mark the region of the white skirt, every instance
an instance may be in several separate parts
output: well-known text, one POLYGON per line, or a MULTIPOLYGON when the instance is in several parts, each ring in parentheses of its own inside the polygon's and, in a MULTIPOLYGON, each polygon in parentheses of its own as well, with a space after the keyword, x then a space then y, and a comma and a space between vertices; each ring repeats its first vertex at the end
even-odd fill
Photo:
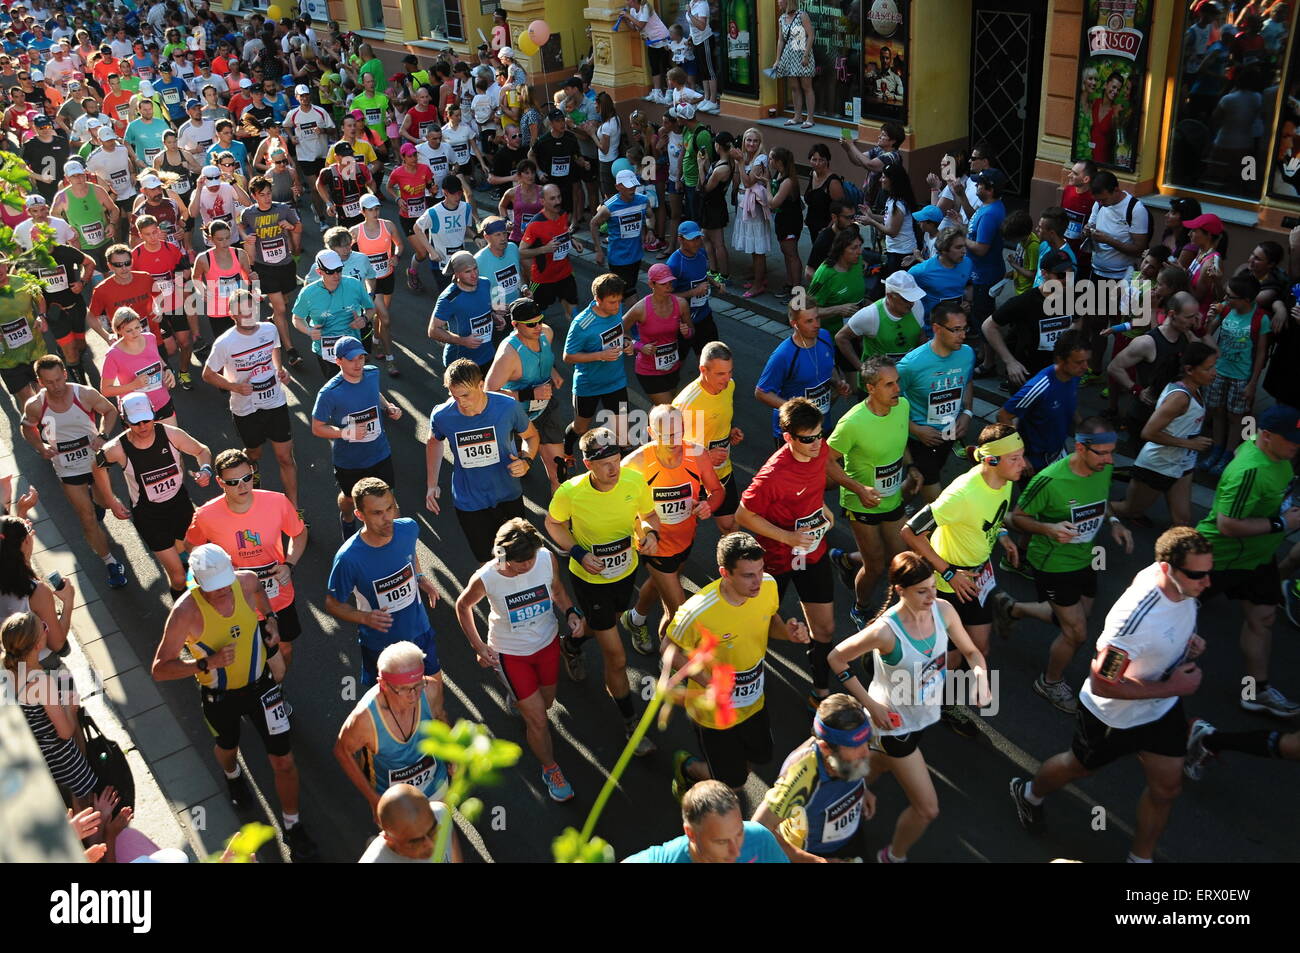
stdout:
POLYGON ((734 250, 748 254, 767 254, 771 248, 773 243, 770 224, 767 218, 749 219, 737 214, 732 234, 732 246, 734 250))

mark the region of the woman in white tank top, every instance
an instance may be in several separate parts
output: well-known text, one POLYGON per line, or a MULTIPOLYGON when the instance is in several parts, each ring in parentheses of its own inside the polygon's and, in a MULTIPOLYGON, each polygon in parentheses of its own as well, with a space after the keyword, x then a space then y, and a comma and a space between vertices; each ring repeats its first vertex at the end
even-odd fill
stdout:
POLYGON ((969 700, 980 708, 991 702, 984 656, 974 645, 951 604, 937 598, 934 569, 913 551, 896 555, 890 565, 890 588, 885 609, 864 630, 840 643, 829 656, 830 667, 853 696, 867 708, 873 722, 872 765, 868 786, 885 771, 894 774, 910 803, 898 818, 890 845, 882 849, 877 858, 880 862, 901 862, 938 812, 937 796, 918 742, 924 729, 940 719, 941 703, 956 704, 969 700), (874 671, 869 686, 865 686, 849 666, 852 661, 871 652, 874 671), (947 684, 947 665, 958 664, 963 657, 971 671, 947 684))
POLYGON ((1213 445, 1210 436, 1199 436, 1206 415, 1202 391, 1214 380, 1218 353, 1203 342, 1193 341, 1182 354, 1169 357, 1170 364, 1157 370, 1153 386, 1164 384, 1151 416, 1141 432, 1144 443, 1135 461, 1125 500, 1111 505, 1116 515, 1128 518, 1143 516, 1161 496, 1166 498, 1172 525, 1191 525, 1191 481, 1197 453, 1207 451, 1213 445))

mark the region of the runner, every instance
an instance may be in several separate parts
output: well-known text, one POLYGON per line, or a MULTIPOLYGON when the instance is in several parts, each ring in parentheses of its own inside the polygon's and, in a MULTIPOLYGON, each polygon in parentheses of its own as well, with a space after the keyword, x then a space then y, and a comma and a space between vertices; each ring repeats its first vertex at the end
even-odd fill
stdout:
POLYGON ((250 260, 259 283, 261 296, 270 302, 273 322, 284 345, 292 342, 286 317, 289 308, 287 297, 298 291, 296 257, 300 252, 303 228, 300 218, 292 205, 272 201, 272 181, 264 176, 256 176, 249 182, 249 191, 255 203, 242 210, 240 219, 244 255, 250 260))
POLYGON ((1009 522, 1019 532, 1033 534, 1024 559, 1032 569, 1038 602, 1008 604, 1002 599, 994 607, 1009 613, 1011 619, 1033 618, 1047 625, 1058 625, 1060 632, 1049 650, 1046 668, 1033 683, 1034 692, 1068 715, 1077 712, 1076 694, 1064 681, 1065 670, 1086 638, 1087 628, 1097 591, 1095 538, 1104 523, 1109 523, 1111 538, 1129 554, 1133 552, 1133 538, 1108 505, 1117 436, 1103 418, 1090 417, 1079 426, 1072 454, 1041 469, 1030 481, 1011 512, 1009 522))
POLYGON ((373 476, 392 487, 396 482, 384 417, 395 421, 401 418, 401 408, 387 401, 379 391, 378 369, 365 363, 367 352, 359 339, 344 335, 336 342, 335 352, 339 373, 329 379, 317 394, 312 414, 312 435, 331 440, 331 457, 337 486, 340 528, 344 541, 356 530, 353 488, 360 479, 373 476))
POLYGON ((568 320, 579 300, 569 251, 584 252, 583 244, 571 233, 569 215, 566 211, 560 187, 552 183, 542 188, 542 208, 532 219, 525 223, 522 239, 519 244, 521 261, 526 264, 530 262, 531 296, 544 313, 556 300, 560 302, 564 318, 568 320))
POLYGON ((106 533, 99 521, 106 508, 96 497, 93 475, 94 459, 105 443, 105 434, 115 429, 119 414, 111 402, 90 386, 69 382, 66 364, 57 355, 47 354, 35 360, 33 367, 40 389, 25 403, 21 427, 24 439, 44 459, 50 460, 68 502, 74 511, 87 541, 106 566, 109 588, 123 588, 128 582, 125 567, 111 551, 106 533))
POLYGON ((830 332, 821 329, 817 308, 796 308, 793 300, 788 307, 788 321, 792 329, 791 336, 777 346, 767 360, 755 386, 754 395, 759 402, 772 408, 772 429, 774 446, 779 448, 783 445, 779 411, 790 398, 801 397, 807 399, 825 417, 829 417, 833 396, 848 396, 851 392, 835 363, 835 348, 830 332))
POLYGON ((655 655, 674 615, 687 598, 682 586, 680 574, 690 554, 699 522, 710 518, 715 507, 723 505, 725 492, 702 446, 685 444, 683 415, 680 409, 667 404, 659 404, 651 409, 648 422, 649 442, 631 453, 622 462, 623 467, 637 470, 649 485, 660 522, 661 536, 656 554, 645 558, 649 577, 640 588, 636 605, 621 615, 620 621, 630 634, 633 648, 642 655, 655 655), (651 641, 647 624, 647 616, 657 595, 663 607, 663 615, 658 628, 658 639, 651 641))
MULTIPOLYGON (((900 535, 904 517, 904 501, 919 492, 924 478, 919 469, 912 461, 908 443, 910 404, 899 394, 898 369, 889 355, 873 354, 860 365, 860 380, 867 398, 843 415, 827 442, 833 459, 840 463, 848 479, 865 488, 867 500, 845 484, 839 490, 841 514, 847 521, 857 547, 858 561, 841 550, 831 549, 831 560, 855 594, 849 618, 859 630, 867 626, 867 606, 877 582, 894 556, 905 549, 900 535)), ((895 272, 892 279, 905 272, 895 272)))
POLYGON ((685 443, 706 447, 715 471, 725 490, 725 497, 721 505, 712 512, 720 533, 725 534, 734 530, 736 509, 739 505, 739 495, 734 475, 730 449, 744 440, 743 430, 732 425, 735 385, 733 377, 734 359, 731 351, 722 341, 712 341, 700 351, 699 376, 681 390, 671 403, 683 411, 685 443))
MULTIPOLYGON (((602 226, 606 226, 609 233, 608 263, 610 272, 618 275, 625 283, 624 298, 635 297, 643 255, 642 235, 650 200, 636 191, 641 184, 636 172, 630 169, 622 169, 615 178, 616 194, 602 204, 590 221, 591 239, 597 268, 606 268, 606 251, 601 245, 600 238, 602 226)), ((674 280, 671 270, 664 266, 669 282, 674 280)))
POLYGON ((701 781, 690 788, 681 798, 683 835, 660 845, 650 847, 624 859, 623 863, 784 863, 789 862, 775 837, 765 826, 753 821, 744 822, 737 794, 723 783, 715 781, 701 781))
POLYGON ((282 361, 280 336, 274 324, 259 321, 254 296, 242 288, 231 295, 229 306, 237 319, 234 327, 224 333, 214 342, 202 374, 205 383, 229 394, 230 410, 246 456, 253 465, 255 487, 260 487, 259 464, 265 444, 270 441, 276 458, 284 494, 302 517, 298 502, 298 478, 291 422, 284 385, 290 380, 282 361))
POLYGON ((46 317, 50 333, 55 339, 64 358, 68 372, 77 383, 89 383, 84 361, 91 352, 86 346, 87 304, 82 293, 92 282, 96 266, 93 258, 72 245, 59 243, 50 248, 52 267, 36 265, 35 274, 45 283, 44 294, 47 308, 46 317))
POLYGON ((365 353, 369 352, 374 311, 373 300, 358 279, 342 275, 343 263, 337 253, 331 250, 324 250, 316 254, 314 265, 321 280, 308 284, 298 295, 293 306, 292 320, 295 327, 312 339, 312 348, 323 376, 328 380, 338 373, 339 365, 336 355, 337 346, 345 336, 354 336, 362 343, 365 353))
POLYGON ((680 347, 695 334, 686 299, 671 293, 674 277, 666 264, 656 263, 650 267, 647 278, 653 292, 631 306, 623 318, 624 332, 630 334, 636 329, 635 370, 638 381, 653 405, 668 405, 678 387, 680 369, 683 363, 680 347))
POLYGON ((229 556, 216 545, 204 544, 191 554, 190 567, 197 585, 181 593, 170 612, 150 670, 156 682, 194 678, 199 683, 204 721, 214 735, 214 755, 226 778, 229 797, 241 813, 256 810, 258 803, 238 762, 241 720, 247 716, 261 738, 273 770, 282 812, 284 839, 295 863, 314 859, 318 851, 299 818, 299 776, 291 749, 291 720, 282 691, 269 672, 266 651, 278 643, 278 622, 254 572, 236 571, 229 556), (181 658, 182 647, 188 650, 191 659, 181 658))
POLYGON ((877 853, 879 863, 905 863, 912 848, 939 813, 938 797, 920 746, 924 730, 940 719, 941 704, 958 696, 947 676, 949 654, 965 660, 975 682, 972 702, 981 707, 992 703, 986 661, 951 603, 937 597, 935 574, 925 559, 911 551, 895 555, 888 566, 890 587, 884 607, 867 628, 845 640, 831 653, 829 663, 837 678, 870 715, 874 733, 871 743, 875 756, 865 782, 869 788, 882 773, 893 773, 908 800, 908 806, 898 817, 890 843, 877 853), (866 688, 849 664, 870 652, 872 657, 871 676, 866 688))
POLYGON ((379 799, 375 817, 381 829, 357 863, 401 863, 432 862, 441 825, 452 824, 445 852, 437 862, 462 863, 462 851, 449 808, 442 802, 427 799, 419 789, 407 784, 393 784, 379 799))
POLYGON ((1155 541, 1155 563, 1141 570, 1107 614, 1089 675, 1080 692, 1081 707, 1071 748, 1045 761, 1032 780, 1016 777, 1010 783, 1010 794, 1021 824, 1033 835, 1044 828, 1043 800, 1054 791, 1089 776, 1125 755, 1137 754, 1147 783, 1141 796, 1128 863, 1150 863, 1180 790, 1188 739, 1182 697, 1196 693, 1203 675, 1194 660, 1205 651, 1206 641, 1196 633, 1197 599, 1209 586, 1214 554, 1210 542, 1190 527, 1173 527, 1155 541))
POLYGON ((501 319, 506 315, 511 304, 520 297, 522 269, 518 246, 508 240, 509 224, 499 216, 490 216, 483 221, 481 233, 487 245, 474 255, 480 272, 489 278, 494 315, 501 319))
MULTIPOLYGON (((707 250, 703 249, 704 238, 702 229, 696 221, 682 221, 677 230, 678 247, 668 258, 666 263, 676 278, 673 291, 689 301, 695 332, 691 345, 699 354, 705 345, 720 338, 710 304, 711 293, 724 290, 725 285, 711 272, 707 250)), ((689 170, 694 164, 684 162, 682 167, 689 170)))
POLYGON ((798 619, 781 620, 778 583, 765 569, 766 550, 749 533, 737 532, 721 538, 715 551, 720 578, 705 586, 678 609, 667 632, 663 662, 665 676, 688 664, 688 656, 698 651, 710 657, 704 668, 689 679, 698 686, 708 686, 718 665, 734 669, 734 687, 731 694, 732 720, 688 697, 686 710, 694 726, 702 758, 681 749, 674 754, 673 796, 686 804, 687 789, 697 781, 714 779, 738 793, 744 786, 752 768, 771 760, 774 745, 765 697, 765 660, 770 639, 809 644, 809 629, 798 619))
POLYGON ((558 613, 563 615, 570 637, 580 636, 583 625, 582 613, 572 603, 560 579, 559 564, 534 526, 523 518, 512 518, 503 523, 493 536, 494 559, 477 570, 454 605, 459 623, 481 667, 493 669, 506 689, 507 696, 524 721, 528 746, 542 766, 542 777, 549 796, 558 803, 570 800, 575 794, 556 761, 547 715, 555 700, 560 658, 558 613), (487 643, 481 639, 473 610, 485 597, 489 603, 487 643))
POLYGON ((416 221, 439 194, 433 170, 421 161, 415 145, 405 141, 399 148, 400 164, 390 172, 387 182, 389 191, 397 201, 399 220, 406 235, 412 234, 416 221))
POLYGON ((390 310, 396 277, 396 268, 402 254, 404 243, 395 226, 389 221, 380 217, 380 200, 371 194, 362 198, 361 204, 364 221, 350 230, 357 251, 368 259, 375 273, 373 297, 376 314, 374 333, 378 336, 386 369, 390 377, 401 376, 396 361, 396 353, 392 341, 390 310))
MULTIPOLYGON (((190 322, 186 317, 185 285, 186 257, 179 245, 165 237, 159 220, 150 214, 138 214, 132 226, 140 238, 140 243, 131 250, 132 276, 141 271, 152 277, 153 306, 169 352, 179 351, 177 378, 182 388, 188 391, 193 390, 193 380, 189 371, 194 341, 190 322)), ((110 264, 119 253, 110 248, 110 264)), ((116 270, 112 276, 116 279, 120 276, 116 270)))
MULTIPOLYGON (((213 339, 229 331, 236 323, 231 310, 231 302, 237 291, 251 289, 254 270, 248 255, 242 248, 231 246, 236 233, 226 220, 214 219, 203 230, 210 247, 196 256, 192 277, 196 289, 202 297, 203 309, 207 316, 213 339)), ((285 352, 291 366, 301 366, 302 360, 290 346, 285 352)))
MULTIPOLYGON (((1069 314, 1057 313, 1064 290, 1076 266, 1066 253, 1053 251, 1043 255, 1038 271, 1042 281, 1003 304, 984 320, 982 331, 987 343, 1003 362, 1010 385, 1018 389, 1032 376, 1049 367, 1056 353, 1055 344, 1060 336, 1081 324, 1069 314), (1014 337, 1015 354, 1007 347, 1003 328, 1009 328, 1014 337)), ((1078 348, 1090 351, 1080 331, 1078 348)))
POLYGON ((9 281, 11 261, 6 257, 0 260, 0 325, 0 379, 14 399, 16 407, 20 411, 36 393, 37 377, 32 364, 47 352, 43 334, 47 330, 45 297, 39 291, 12 288, 9 281))
MULTIPOLYGON (((627 737, 631 737, 638 723, 626 669, 626 657, 618 631, 618 617, 631 601, 639 555, 655 555, 659 541, 660 522, 649 486, 636 471, 620 468, 620 448, 613 432, 603 427, 585 432, 580 442, 587 472, 569 479, 554 493, 544 522, 548 533, 561 550, 569 553, 575 600, 587 622, 585 636, 562 636, 562 657, 570 678, 579 683, 586 678, 581 648, 588 637, 595 637, 604 658, 605 687, 619 709, 627 737)), ((634 750, 637 756, 648 755, 656 748, 647 735, 634 750)))
POLYGON ((175 424, 176 410, 169 392, 175 387, 175 377, 166 364, 153 334, 146 331, 144 320, 131 308, 121 307, 113 315, 113 329, 116 339, 105 356, 101 371, 101 391, 109 398, 124 398, 131 393, 143 391, 151 402, 157 420, 175 424))
MULTIPOLYGON (((565 363, 575 365, 573 380, 574 419, 564 430, 564 457, 555 461, 562 481, 573 465, 573 448, 588 431, 599 407, 603 407, 616 418, 614 431, 623 446, 631 443, 627 427, 628 397, 624 356, 633 353, 634 343, 625 332, 623 322, 623 282, 616 274, 602 274, 593 280, 591 290, 593 300, 571 323, 566 334, 562 358, 565 363)), ((534 298, 538 308, 546 307, 534 298)))
POLYGON ((390 485, 381 479, 365 476, 352 489, 352 504, 364 523, 360 531, 347 538, 333 559, 325 601, 325 611, 341 621, 358 625, 362 685, 367 687, 377 682, 379 654, 395 642, 410 641, 425 654, 422 667, 426 677, 426 691, 433 719, 446 721, 442 700, 443 689, 433 630, 421 601, 421 594, 432 609, 437 603, 437 590, 432 581, 423 574, 417 550, 419 527, 413 519, 398 517, 398 506, 390 485), (349 602, 355 595, 356 608, 349 602))
POLYGON ((874 817, 876 797, 864 784, 870 767, 871 720, 863 706, 847 694, 833 693, 822 702, 815 717, 812 738, 804 742, 787 756, 777 779, 752 818, 772 831, 791 862, 825 863, 829 859, 862 858, 866 853, 863 820, 874 817))
POLYGON ((168 354, 175 350, 169 329, 164 331, 158 316, 158 301, 154 290, 155 279, 149 272, 134 270, 132 250, 125 244, 113 244, 107 249, 105 274, 109 277, 95 285, 90 298, 88 314, 93 321, 92 326, 109 345, 113 343, 108 332, 117 313, 123 308, 130 309, 147 323, 145 330, 153 334, 160 344, 166 344, 168 354))
POLYGON ((154 410, 147 394, 131 393, 121 401, 121 416, 127 430, 105 444, 96 455, 93 479, 98 498, 107 500, 114 517, 133 522, 140 537, 163 568, 174 604, 184 596, 186 588, 186 572, 180 557, 186 546, 184 538, 195 508, 184 484, 183 455, 191 456, 199 463, 199 469, 188 473, 201 488, 209 486, 213 473, 210 450, 178 427, 155 422, 154 410), (108 464, 119 464, 124 470, 131 505, 129 509, 113 494, 108 464))
POLYGON ((312 103, 310 86, 299 84, 294 89, 297 105, 289 111, 284 120, 284 129, 289 140, 293 145, 297 167, 302 175, 307 192, 311 197, 314 211, 318 219, 324 218, 325 205, 316 187, 316 179, 324 166, 324 159, 328 145, 328 133, 335 128, 335 123, 327 111, 312 103))
POLYGON ((467 233, 472 235, 476 225, 476 213, 472 202, 466 200, 462 180, 454 175, 448 175, 441 182, 442 200, 428 208, 416 221, 411 237, 412 246, 417 249, 417 261, 432 260, 435 291, 441 291, 452 277, 444 268, 457 253, 464 249, 467 233))
POLYGON ((1065 456, 1068 438, 1075 428, 1079 380, 1087 371, 1090 354, 1081 331, 1069 330, 1058 335, 1053 342, 1052 364, 1033 374, 998 411, 998 421, 1016 429, 1025 441, 1025 457, 1028 464, 1027 473, 1031 475, 1065 456))
POLYGON ((512 518, 524 518, 526 511, 520 478, 528 473, 538 452, 539 436, 522 405, 510 395, 486 392, 481 368, 465 357, 452 362, 444 373, 443 383, 451 397, 433 409, 430 418, 430 436, 426 443, 427 509, 440 514, 439 478, 446 440, 453 462, 451 489, 455 514, 476 561, 485 562, 492 557, 491 538, 502 524, 512 518))
POLYGON ((86 173, 86 167, 74 158, 65 164, 63 172, 67 185, 57 193, 51 206, 51 216, 64 219, 78 231, 81 249, 92 257, 101 271, 108 272, 104 254, 117 231, 119 220, 122 214, 113 198, 103 186, 91 182, 86 173))
MULTIPOLYGON (((854 313, 835 334, 835 344, 844 360, 860 371, 862 364, 873 356, 885 355, 895 364, 924 342, 925 313, 921 303, 926 294, 907 271, 895 271, 884 282, 885 297, 854 313)), ((859 386, 865 391, 865 383, 859 380, 859 386)))
POLYGON ((355 156, 353 146, 345 140, 337 143, 332 147, 328 164, 317 175, 315 188, 318 196, 324 201, 326 216, 335 218, 334 224, 349 228, 363 221, 360 204, 362 195, 373 191, 373 178, 369 168, 355 156))
POLYGON ((485 373, 493 361, 492 335, 495 323, 490 281, 480 276, 476 259, 471 251, 461 250, 454 253, 447 262, 444 275, 450 281, 439 295, 429 320, 428 337, 442 344, 442 361, 448 369, 459 359, 469 359, 485 373))
POLYGON ((420 647, 406 640, 389 645, 380 652, 377 663, 378 680, 360 699, 341 727, 333 751, 345 775, 366 799, 379 821, 382 794, 398 785, 409 785, 430 801, 445 798, 449 779, 449 764, 421 751, 424 724, 434 719, 433 709, 440 700, 440 682, 425 675, 425 653, 420 647))
POLYGON ((224 178, 219 166, 209 164, 202 168, 200 181, 193 191, 188 210, 192 218, 196 221, 203 236, 209 236, 211 224, 220 221, 232 229, 237 227, 236 212, 238 208, 255 204, 242 187, 224 178))

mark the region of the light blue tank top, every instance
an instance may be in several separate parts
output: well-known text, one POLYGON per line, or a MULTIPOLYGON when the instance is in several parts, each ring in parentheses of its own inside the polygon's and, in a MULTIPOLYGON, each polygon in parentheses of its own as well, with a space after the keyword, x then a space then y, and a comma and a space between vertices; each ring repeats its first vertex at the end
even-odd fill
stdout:
MULTIPOLYGON (((420 751, 423 734, 417 727, 407 741, 401 742, 390 732, 379 710, 380 686, 375 684, 366 694, 367 707, 376 729, 378 748, 370 768, 370 781, 381 796, 392 784, 407 783, 419 788, 428 798, 438 796, 449 780, 446 764, 420 751)), ((422 691, 420 695, 420 723, 433 719, 428 700, 422 691)))
MULTIPOLYGON (((549 382, 554 362, 554 356, 545 332, 540 336, 540 349, 535 352, 525 345, 515 331, 506 339, 519 356, 521 372, 519 377, 502 385, 505 390, 513 392, 549 382)), ((528 415, 530 420, 536 420, 545 409, 548 401, 533 400, 529 402, 528 415)))

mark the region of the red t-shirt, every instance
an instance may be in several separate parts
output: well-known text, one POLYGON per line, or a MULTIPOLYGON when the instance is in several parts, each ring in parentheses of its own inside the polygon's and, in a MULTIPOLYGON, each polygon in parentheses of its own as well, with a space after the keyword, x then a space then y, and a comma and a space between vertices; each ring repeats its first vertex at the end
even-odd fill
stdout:
POLYGON ((1090 192, 1081 191, 1072 186, 1066 185, 1063 190, 1060 206, 1066 211, 1069 220, 1065 237, 1073 250, 1078 254, 1082 241, 1082 228, 1090 216, 1095 200, 1090 192))
POLYGON ((414 172, 401 165, 391 172, 388 181, 390 191, 396 193, 398 197, 399 216, 407 218, 418 218, 428 208, 428 193, 433 184, 433 175, 431 170, 426 164, 418 163, 414 172))
POLYGON ((425 141, 426 137, 425 133, 427 128, 432 125, 441 125, 438 118, 438 112, 436 106, 431 104, 430 108, 426 111, 415 108, 410 109, 407 114, 412 119, 410 132, 421 141, 425 141))
MULTIPOLYGON (((252 99, 242 91, 240 91, 231 96, 227 107, 233 117, 239 117, 245 108, 252 103, 252 99)), ((238 127, 238 121, 235 126, 238 127)))
POLYGON ((568 214, 562 213, 556 220, 549 220, 542 213, 524 229, 521 247, 536 247, 546 245, 554 241, 558 244, 553 253, 532 258, 531 278, 535 282, 548 283, 560 281, 573 275, 572 263, 569 257, 571 251, 568 214))
POLYGON ((147 319, 150 332, 161 340, 157 309, 157 297, 154 290, 155 279, 149 272, 132 270, 129 283, 121 284, 113 277, 103 280, 95 288, 92 294, 88 314, 93 319, 103 318, 105 324, 111 329, 112 318, 119 307, 130 307, 147 319))
POLYGON ((131 76, 131 71, 123 66, 120 60, 113 57, 99 59, 92 69, 92 75, 101 86, 106 88, 108 84, 107 77, 115 73, 121 76, 131 76))
MULTIPOLYGON (((825 555, 827 547, 825 536, 827 526, 823 512, 829 444, 823 439, 819 456, 808 462, 796 461, 787 444, 773 454, 758 472, 741 497, 741 504, 747 509, 783 529, 799 529, 821 535, 816 546, 806 557, 808 563, 815 563, 825 555)), ((755 534, 765 553, 765 570, 774 575, 790 571, 792 550, 787 545, 767 537, 755 534)))
POLYGON ((158 297, 158 306, 162 313, 171 314, 179 313, 183 310, 184 290, 184 275, 177 274, 186 257, 182 250, 171 241, 163 240, 158 251, 150 252, 142 242, 132 249, 133 271, 147 272, 154 280, 154 290, 158 297))

